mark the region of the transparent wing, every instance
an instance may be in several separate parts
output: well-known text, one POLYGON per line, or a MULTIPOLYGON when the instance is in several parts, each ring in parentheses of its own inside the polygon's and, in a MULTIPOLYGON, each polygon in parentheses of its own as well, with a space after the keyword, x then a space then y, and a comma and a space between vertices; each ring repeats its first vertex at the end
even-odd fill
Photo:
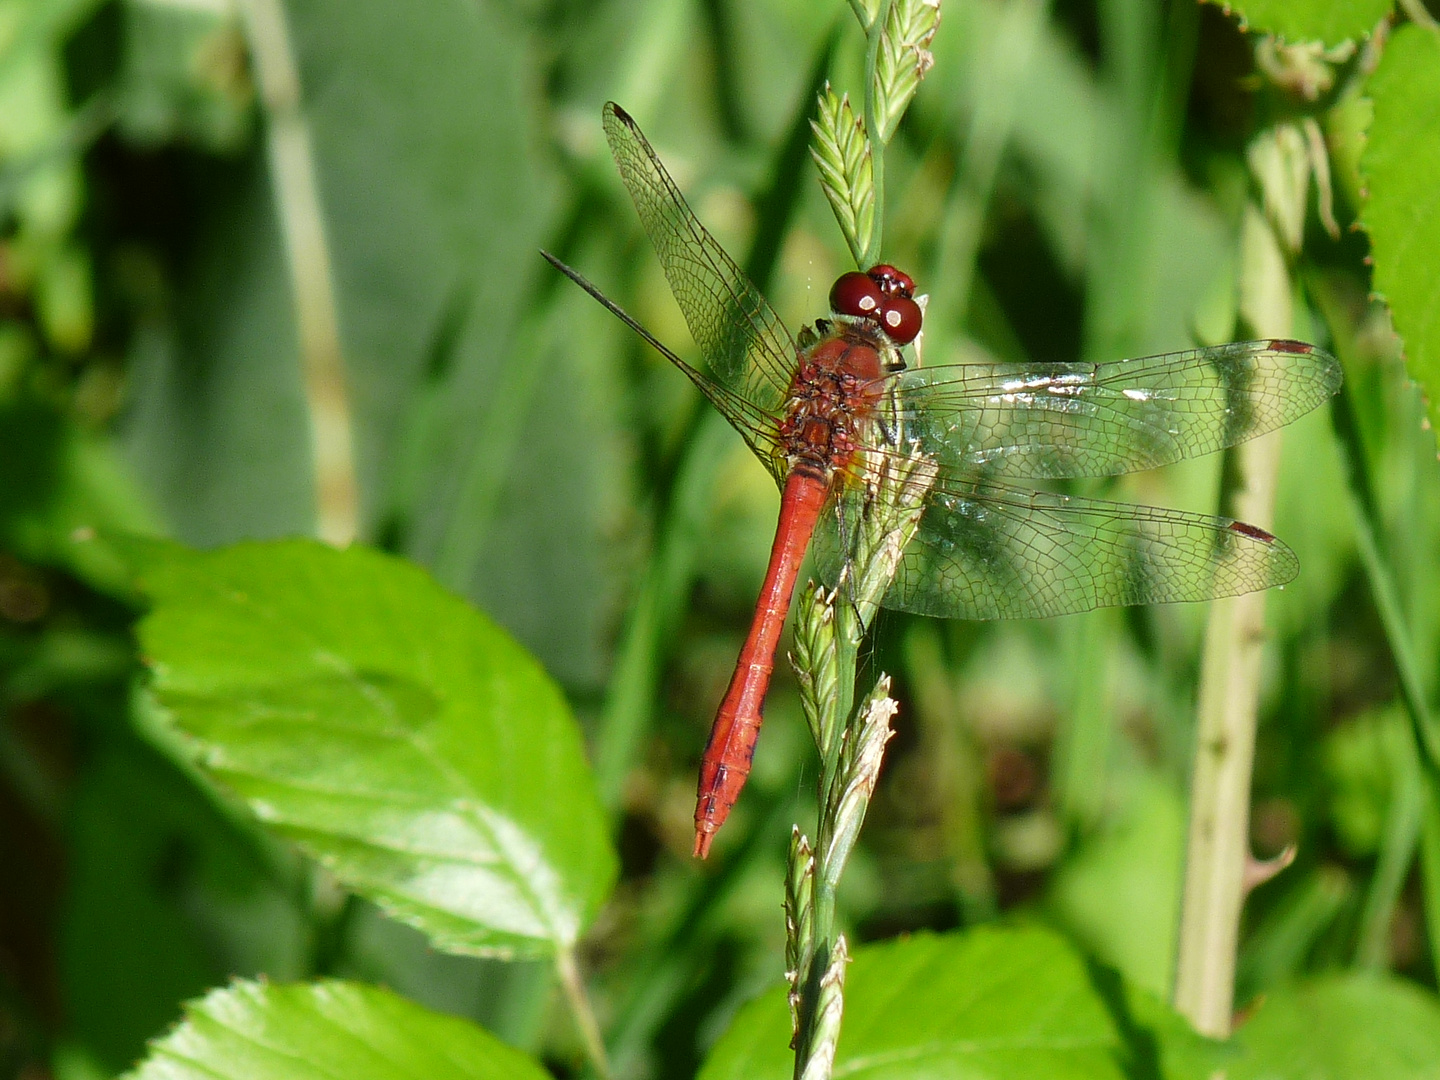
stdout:
POLYGON ((967 365, 906 371, 895 376, 901 429, 944 465, 983 470, 988 477, 1051 478, 1112 475, 1154 467, 1228 447, 1284 425, 1315 408, 1338 390, 1342 372, 1333 357, 1309 344, 1267 339, 1100 364, 967 365))
MULTIPOLYGON (((931 491, 915 537, 906 549, 883 606, 932 616, 978 620, 1049 617, 1109 606, 1199 601, 1283 585, 1298 574, 1298 560, 1286 545, 1259 529, 1223 518, 1018 489, 986 481, 967 481, 943 474, 931 491)), ((843 487, 815 540, 816 568, 833 585, 838 578, 847 522, 858 522, 863 494, 858 483, 843 487)))
POLYGON ((750 447, 778 480, 782 480, 786 465, 778 433, 778 421, 774 415, 763 411, 731 389, 705 376, 675 353, 578 271, 543 249, 541 255, 689 377, 713 404, 740 433, 750 447))
MULTIPOLYGON (((604 106, 603 125, 614 159, 705 363, 699 373, 765 413, 781 412, 796 368, 796 346, 788 331, 756 287, 699 222, 632 118, 613 102, 604 106)), ((732 420, 736 419, 717 400, 717 406, 732 420)))

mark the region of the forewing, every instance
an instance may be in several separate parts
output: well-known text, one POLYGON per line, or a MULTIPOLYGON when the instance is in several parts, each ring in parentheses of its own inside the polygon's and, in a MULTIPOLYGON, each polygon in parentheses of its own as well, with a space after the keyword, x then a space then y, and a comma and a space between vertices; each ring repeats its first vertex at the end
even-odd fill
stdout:
POLYGON ((781 479, 785 463, 779 436, 779 423, 775 415, 761 410, 734 390, 719 383, 700 372, 680 357, 577 270, 543 249, 542 256, 688 376, 739 432, 751 448, 777 479, 781 479))
POLYGON ((703 356, 702 374, 765 413, 778 413, 785 402, 796 365, 796 347, 788 331, 756 287, 699 222, 632 118, 612 102, 605 105, 603 125, 614 159, 691 332, 703 356))
MULTIPOLYGON (((931 616, 977 620, 1049 617, 1109 606, 1199 601, 1283 585, 1298 574, 1298 561, 1289 547, 1263 531, 1226 519, 1143 506, 1016 489, 987 481, 965 482, 943 475, 932 490, 915 536, 906 549, 883 606, 931 616)), ((817 569, 833 584, 837 579, 846 520, 859 512, 854 494, 837 499, 837 509, 817 542, 817 569)))
POLYGON ((1328 399, 1340 387, 1340 368, 1332 356, 1306 343, 1267 339, 1100 364, 968 365, 911 370, 897 375, 903 430, 942 464, 1012 478, 1054 478, 1113 475, 1155 467, 1231 446, 1291 422, 1328 399))

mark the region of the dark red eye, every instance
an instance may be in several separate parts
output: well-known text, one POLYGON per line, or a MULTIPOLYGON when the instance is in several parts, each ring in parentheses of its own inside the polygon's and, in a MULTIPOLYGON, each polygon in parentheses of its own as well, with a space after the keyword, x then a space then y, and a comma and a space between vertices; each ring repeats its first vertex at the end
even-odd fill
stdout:
POLYGON ((885 296, 902 296, 908 298, 912 297, 914 292, 914 283, 911 277, 890 264, 877 264, 868 271, 868 275, 879 287, 885 296))
POLYGON ((835 313, 857 317, 875 318, 883 298, 881 289, 873 279, 857 270, 841 275, 834 284, 830 293, 830 306, 835 313))
POLYGON ((889 337, 898 345, 904 345, 913 341, 921 331, 923 316, 920 306, 913 300, 907 297, 897 296, 885 300, 881 315, 881 323, 889 337))

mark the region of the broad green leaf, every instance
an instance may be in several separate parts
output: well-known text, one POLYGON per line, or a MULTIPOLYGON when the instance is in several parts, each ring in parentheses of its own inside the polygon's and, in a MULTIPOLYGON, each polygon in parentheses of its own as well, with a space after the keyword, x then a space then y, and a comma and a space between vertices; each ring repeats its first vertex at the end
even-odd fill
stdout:
MULTIPOLYGON (((932 1077, 971 1080, 1121 1080, 1135 1072, 1141 1075, 1187 1075, 1204 1076, 1216 1059, 1194 1052, 1198 1036, 1178 1037, 1184 1022, 1158 1022, 1169 1011, 1153 1001, 1135 1008, 1116 977, 1090 968, 1059 936, 1042 929, 984 929, 961 934, 921 935, 858 949, 846 976, 844 1016, 834 1076, 870 1080, 921 1080, 932 1077)), ((781 1080, 792 1075, 791 1029, 783 988, 777 988, 742 1009, 701 1072, 701 1080, 781 1080)))
POLYGON ((1381 975, 1341 974, 1319 978, 1267 994, 1256 1014, 1237 1032, 1236 1041, 1244 1051, 1229 1067, 1229 1080, 1419 1080, 1440 1075, 1440 1000, 1411 983, 1381 975))
POLYGON ((263 822, 320 858, 345 884, 428 934, 439 948, 477 955, 541 955, 573 944, 608 892, 617 870, 575 722, 563 697, 539 665, 502 630, 410 563, 359 547, 340 552, 309 541, 245 544, 207 554, 150 544, 140 554, 142 584, 155 606, 139 629, 143 650, 154 671, 154 693, 209 774, 244 799, 263 822))
POLYGON ((126 1077, 130 1080, 370 1080, 543 1080, 550 1075, 529 1057, 505 1045, 480 1028, 464 1020, 435 1013, 383 989, 341 981, 324 981, 314 984, 273 985, 241 981, 188 1005, 183 1023, 153 1045, 147 1058, 126 1077))
MULTIPOLYGON (((293 0, 285 5, 299 68, 332 256, 363 484, 372 510, 384 497, 405 401, 433 368, 479 367, 488 381, 512 355, 510 336, 530 282, 539 279, 542 263, 536 253, 553 197, 553 183, 531 157, 539 136, 527 90, 526 43, 519 24, 493 3, 398 5, 382 0, 293 0)), ((470 420, 483 410, 483 403, 470 401, 456 406, 470 420)))
POLYGON ((254 148, 237 162, 215 163, 207 181, 184 189, 195 205, 194 236, 187 245, 173 303, 155 296, 155 319, 134 334, 127 376, 128 407, 120 433, 131 461, 152 492, 172 533, 187 543, 208 547, 240 539, 308 533, 314 528, 314 498, 307 408, 298 363, 285 264, 262 152, 254 148))
MULTIPOLYGON (((533 89, 544 81, 522 19, 494 3, 398 5, 386 0, 317 0, 287 4, 330 241, 367 535, 390 529, 403 552, 435 570, 443 583, 475 600, 535 653, 563 684, 598 691, 605 681, 633 532, 627 377, 610 327, 597 342, 593 327, 608 316, 577 290, 554 291, 555 273, 537 254, 560 207, 557 179, 539 150, 550 142, 533 89)), ((598 135, 598 107, 588 114, 598 135)))
POLYGON ((1370 235, 1374 265, 1373 288, 1390 304, 1396 329, 1403 340, 1407 366, 1411 375, 1428 393, 1431 424, 1440 423, 1440 303, 1440 202, 1435 197, 1433 178, 1440 173, 1440 37, 1426 27, 1407 25, 1395 32, 1368 87, 1375 112, 1361 166, 1369 195, 1360 219, 1370 235))
POLYGON ((1393 5, 1392 0, 1241 0, 1226 3, 1226 7, 1241 18, 1242 24, 1251 31, 1278 36, 1291 43, 1318 41, 1333 45, 1347 39, 1358 39, 1369 35, 1393 5))

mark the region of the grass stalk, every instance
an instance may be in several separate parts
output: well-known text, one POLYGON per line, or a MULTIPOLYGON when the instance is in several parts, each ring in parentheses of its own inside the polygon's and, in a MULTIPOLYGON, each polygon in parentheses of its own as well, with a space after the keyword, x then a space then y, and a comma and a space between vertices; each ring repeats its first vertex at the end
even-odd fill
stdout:
MULTIPOLYGON (((848 946, 836 923, 835 894, 873 793, 897 705, 889 696, 889 679, 883 673, 862 708, 854 707, 859 648, 919 521, 935 472, 934 462, 909 446, 897 411, 883 427, 894 435, 890 453, 855 463, 856 489, 838 492, 843 546, 849 558, 834 590, 808 586, 797 606, 794 663, 802 688, 802 702, 820 757, 816 843, 794 829, 786 892, 788 979, 791 985, 795 1080, 828 1080, 838 1044, 848 946)), ((870 168, 846 166, 865 162, 865 154, 853 155, 852 131, 840 132, 843 104, 827 89, 822 95, 815 154, 822 181, 847 242, 862 268, 877 264, 883 247, 884 147, 933 59, 927 49, 940 16, 936 0, 880 0, 871 19, 864 3, 851 2, 866 34, 863 132, 870 168), (852 212, 868 200, 874 204, 870 227, 861 244, 861 215, 852 212), (888 38, 892 10, 896 13, 895 40, 888 38), (885 72, 879 62, 886 47, 885 72)), ((881 409, 898 407, 893 398, 881 409)))
POLYGON ((356 539, 359 523, 359 495, 354 458, 351 412, 347 391, 332 262, 321 208, 311 134, 302 110, 301 85, 282 0, 240 0, 239 6, 267 120, 265 131, 272 184, 290 276, 306 398, 311 422, 317 502, 317 533, 322 540, 341 547, 356 539))
MULTIPOLYGON (((798 604, 793 662, 802 686, 802 700, 821 759, 817 832, 814 846, 796 829, 787 889, 787 923, 796 1047, 795 1080, 825 1080, 833 1063, 843 1008, 843 980, 849 951, 836 919, 835 895, 874 789, 897 704, 889 697, 889 679, 883 673, 861 708, 853 707, 859 646, 899 565, 899 561, 918 524, 935 471, 933 463, 917 451, 904 460, 888 454, 862 468, 865 493, 845 520, 854 522, 846 549, 850 556, 835 591, 809 586, 798 604)), ((896 421, 897 446, 904 446, 904 433, 896 421)))

